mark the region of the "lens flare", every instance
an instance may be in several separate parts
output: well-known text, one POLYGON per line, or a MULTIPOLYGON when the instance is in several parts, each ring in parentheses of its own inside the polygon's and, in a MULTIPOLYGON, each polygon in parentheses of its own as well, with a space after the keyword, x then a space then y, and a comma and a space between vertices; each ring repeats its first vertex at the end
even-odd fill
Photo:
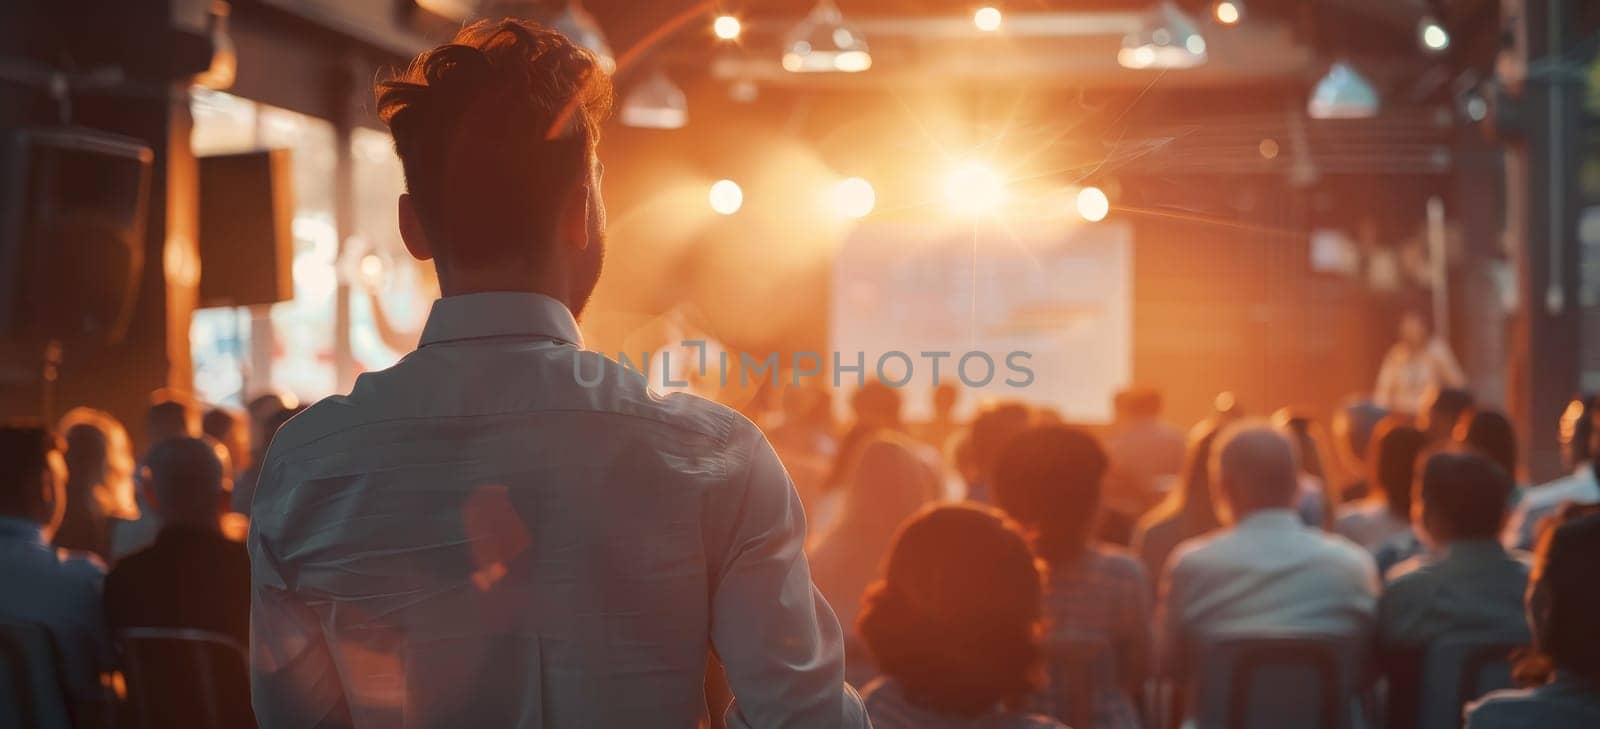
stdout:
POLYGON ((743 193, 741 187, 732 180, 724 179, 714 183, 709 190, 709 203, 714 212, 724 215, 733 215, 741 209, 743 202, 743 193))
POLYGON ((1076 208, 1079 215, 1088 222, 1098 222, 1102 220, 1108 215, 1110 208, 1109 200, 1105 192, 1098 187, 1091 186, 1080 189, 1076 199, 1076 208))
POLYGON ((973 161, 965 163, 951 171, 946 178, 944 191, 947 204, 956 212, 965 215, 976 215, 994 212, 1004 201, 1006 195, 1005 182, 992 168, 980 162, 973 161))

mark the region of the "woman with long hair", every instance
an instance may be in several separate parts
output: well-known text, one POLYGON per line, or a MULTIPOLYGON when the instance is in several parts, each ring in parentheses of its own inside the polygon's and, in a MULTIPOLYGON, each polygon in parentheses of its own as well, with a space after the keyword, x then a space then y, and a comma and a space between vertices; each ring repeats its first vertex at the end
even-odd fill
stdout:
MULTIPOLYGON (((1025 529, 1046 569, 1043 610, 1045 646, 1094 645, 1081 676, 1062 680, 1088 680, 1081 706, 1055 706, 1056 718, 1092 717, 1093 726, 1077 729, 1137 729, 1141 726, 1137 704, 1146 676, 1151 644, 1153 589, 1144 567, 1127 552, 1096 542, 1093 537, 1110 459, 1094 437, 1079 429, 1060 425, 1040 425, 1015 436, 1002 451, 995 470, 994 488, 997 504, 1025 529)), ((1072 697, 1051 696, 1058 701, 1072 697)))
POLYGON ((137 519, 140 513, 136 500, 133 478, 135 463, 129 438, 122 424, 105 411, 79 407, 70 411, 59 421, 58 432, 63 434, 66 445, 64 457, 68 468, 66 511, 52 543, 58 548, 93 553, 105 562, 111 559, 111 533, 115 521, 137 519))
POLYGON ((1060 723, 1024 710, 1035 689, 1039 654, 1037 624, 1040 613, 1040 576, 1025 538, 995 510, 974 504, 931 507, 908 522, 897 534, 881 579, 868 590, 857 629, 884 675, 866 687, 862 696, 875 729, 1061 729, 1060 723))
POLYGON ((1272 422, 1275 428, 1291 440, 1299 457, 1299 494, 1295 508, 1306 525, 1327 530, 1332 529, 1335 501, 1329 489, 1329 467, 1333 462, 1323 444, 1324 440, 1321 429, 1310 416, 1290 408, 1282 408, 1272 415, 1272 422))
POLYGON ((873 676, 871 663, 861 656, 852 630, 864 591, 878 576, 880 566, 901 523, 938 495, 937 475, 917 451, 920 445, 906 437, 882 430, 861 445, 847 477, 837 519, 814 539, 808 552, 814 582, 835 611, 846 632, 848 678, 858 685, 873 676))
POLYGON ((1182 542, 1219 528, 1221 524, 1215 510, 1210 487, 1209 466, 1211 448, 1224 423, 1219 419, 1214 418, 1203 421, 1191 430, 1183 469, 1178 486, 1169 493, 1164 500, 1139 520, 1130 547, 1150 575, 1158 579, 1172 551, 1182 542))
POLYGON ((1568 505, 1545 529, 1539 541, 1526 599, 1527 617, 1533 635, 1535 652, 1518 667, 1520 676, 1541 678, 1539 685, 1521 690, 1494 692, 1468 710, 1466 729, 1510 729, 1533 726, 1542 729, 1585 729, 1600 726, 1600 618, 1600 581, 1594 579, 1593 566, 1600 561, 1600 505, 1568 505))
POLYGON ((1381 421, 1373 435, 1368 462, 1371 472, 1368 480, 1373 488, 1366 498, 1340 507, 1334 521, 1334 531, 1370 550, 1377 550, 1390 540, 1411 533, 1411 498, 1416 460, 1428 443, 1425 434, 1398 416, 1391 416, 1381 421))

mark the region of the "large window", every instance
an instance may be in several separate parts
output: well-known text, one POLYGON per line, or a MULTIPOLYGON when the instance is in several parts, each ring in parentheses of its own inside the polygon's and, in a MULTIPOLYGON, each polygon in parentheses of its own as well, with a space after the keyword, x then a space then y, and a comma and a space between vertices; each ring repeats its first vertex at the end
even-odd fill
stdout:
POLYGON ((336 262, 339 246, 333 214, 337 135, 329 122, 220 93, 195 89, 192 99, 193 127, 192 147, 197 156, 280 147, 290 151, 294 204, 293 300, 257 309, 208 309, 195 312, 190 335, 194 363, 196 396, 207 402, 237 405, 252 396, 270 390, 290 391, 305 401, 324 396, 335 390, 338 379, 334 351, 338 281, 336 262))

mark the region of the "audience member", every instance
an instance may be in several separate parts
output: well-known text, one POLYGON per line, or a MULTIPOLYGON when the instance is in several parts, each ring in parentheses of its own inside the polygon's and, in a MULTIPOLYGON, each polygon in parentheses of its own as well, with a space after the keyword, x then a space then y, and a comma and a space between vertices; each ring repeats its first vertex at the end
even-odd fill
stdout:
POLYGON ((1429 391, 1423 400, 1424 406, 1417 418, 1416 427, 1422 431, 1430 444, 1437 444, 1449 441, 1454 434, 1458 423, 1472 412, 1476 405, 1475 397, 1470 391, 1457 388, 1437 388, 1429 391))
MULTIPOLYGON (((146 412, 146 437, 149 444, 140 460, 135 482, 141 486, 147 475, 146 460, 150 451, 155 446, 171 438, 191 437, 197 434, 194 411, 186 399, 172 395, 164 390, 159 390, 152 396, 153 402, 146 412)), ((134 520, 117 522, 112 532, 111 547, 112 562, 150 545, 160 527, 159 521, 145 501, 146 490, 139 488, 136 492, 138 515, 134 520)))
POLYGON ((878 380, 872 380, 865 383, 851 395, 852 420, 839 441, 828 475, 823 484, 825 495, 834 494, 847 484, 851 469, 859 456, 859 451, 881 431, 904 432, 901 416, 902 403, 899 391, 878 380))
POLYGON ((955 412, 960 396, 960 388, 950 382, 941 382, 933 388, 931 398, 931 414, 928 420, 916 426, 916 436, 943 455, 950 447, 952 438, 961 429, 961 423, 956 419, 955 412))
POLYGON ((1104 445, 1110 460, 1110 471, 1105 487, 1107 518, 1117 519, 1127 525, 1119 531, 1125 542, 1138 518, 1158 503, 1172 489, 1183 464, 1186 443, 1184 431, 1161 421, 1162 395, 1155 389, 1129 389, 1117 393, 1113 400, 1114 422, 1104 445))
POLYGON ((167 439, 195 435, 197 431, 194 411, 186 399, 172 395, 163 389, 152 395, 152 403, 146 412, 146 441, 150 447, 167 439))
POLYGON ((1432 335, 1426 320, 1420 312, 1410 311, 1402 315, 1399 327, 1399 339, 1391 348, 1383 360, 1374 390, 1374 399, 1377 405, 1393 412, 1415 414, 1425 410, 1423 402, 1429 391, 1442 387, 1456 388, 1466 384, 1466 378, 1449 347, 1443 340, 1432 335))
POLYGON ((1391 569, 1379 608, 1379 643, 1390 649, 1423 646, 1446 634, 1485 631, 1515 631, 1523 625, 1522 600, 1529 576, 1527 563, 1507 552, 1497 540, 1506 520, 1508 500, 1514 487, 1508 474, 1487 456, 1474 452, 1439 452, 1427 457, 1416 487, 1414 509, 1418 529, 1430 553, 1403 561, 1391 569))
POLYGON ((1407 424, 1399 416, 1391 416, 1380 423, 1374 433, 1368 460, 1371 470, 1368 480, 1375 488, 1366 499, 1339 507, 1334 522, 1334 532, 1370 550, 1376 550, 1392 538, 1410 533, 1411 499, 1416 461, 1428 442, 1421 431, 1407 424))
POLYGON ((1091 435, 1070 426, 1035 426, 1013 438, 1003 449, 997 462, 994 484, 996 503, 1029 533, 1035 552, 1047 566, 1044 596, 1044 637, 1047 647, 1052 641, 1085 640, 1102 641, 1110 650, 1110 664, 1089 672, 1097 684, 1087 688, 1095 729, 1137 729, 1140 725, 1138 703, 1146 677, 1151 644, 1153 587, 1142 565, 1128 553, 1092 542, 1092 534, 1110 459, 1091 435))
POLYGON ((1305 526, 1293 509, 1298 468, 1292 443, 1266 423, 1242 422, 1229 426, 1218 438, 1211 460, 1212 482, 1227 530, 1186 542, 1171 557, 1162 584, 1160 611, 1162 669, 1183 683, 1188 675, 1188 656, 1206 642, 1223 637, 1276 636, 1347 636, 1355 646, 1371 639, 1378 595, 1378 580, 1369 555, 1348 541, 1305 526))
POLYGON ((244 645, 248 642, 250 572, 245 546, 222 535, 221 518, 229 509, 228 467, 224 447, 206 440, 184 437, 169 439, 156 445, 146 459, 151 475, 144 485, 146 500, 159 519, 160 530, 152 545, 120 560, 105 580, 105 606, 107 619, 113 631, 131 627, 194 628, 228 636, 244 645))
POLYGON ((1299 492, 1296 502, 1296 511, 1306 525, 1322 529, 1331 529, 1335 505, 1327 485, 1327 472, 1324 466, 1330 460, 1324 455, 1319 431, 1314 421, 1309 416, 1289 408, 1282 408, 1273 415, 1273 425, 1294 444, 1300 468, 1298 484, 1299 492))
POLYGON ((1040 612, 1040 576, 1024 538, 995 511, 978 505, 932 507, 908 522, 897 535, 884 568, 884 577, 866 593, 858 629, 884 675, 864 689, 864 698, 874 729, 1060 729, 1058 722, 1023 711, 1036 688, 1034 677, 1040 657, 1036 627, 1040 612))
POLYGON ((1589 729, 1600 725, 1600 619, 1600 580, 1595 580, 1594 567, 1600 560, 1600 507, 1571 505, 1555 518, 1540 540, 1527 593, 1526 612, 1538 655, 1529 657, 1545 669, 1546 681, 1533 688, 1492 693, 1467 710, 1466 729, 1589 729))
POLYGON ((1600 481, 1597 477, 1596 459, 1600 452, 1600 404, 1600 395, 1587 395, 1572 399, 1562 416, 1559 431, 1564 459, 1571 473, 1546 484, 1530 488, 1523 493, 1507 529, 1505 540, 1509 545, 1521 549, 1531 549, 1540 523, 1567 502, 1585 504, 1600 503, 1600 481))
POLYGON ((477 20, 378 87, 378 112, 393 134, 408 190, 398 199, 401 240, 418 260, 433 260, 441 287, 416 350, 386 370, 361 374, 349 395, 325 399, 284 425, 269 447, 251 509, 253 707, 263 726, 693 726, 705 713, 707 650, 715 650, 735 699, 726 715, 729 726, 861 729, 870 726, 859 698, 844 681, 842 630, 812 582, 804 551, 805 515, 782 465, 759 429, 732 409, 686 393, 658 394, 642 375, 583 347, 578 321, 599 278, 606 242, 596 143, 611 87, 592 54, 532 22, 477 20))
POLYGON ((0 425, 0 586, 0 619, 43 626, 50 632, 61 658, 62 675, 69 697, 75 704, 103 700, 100 675, 111 666, 112 652, 100 599, 105 567, 91 555, 54 549, 50 543, 66 509, 65 466, 54 437, 45 428, 22 424, 0 425))
POLYGON ((835 436, 831 397, 825 389, 809 384, 797 384, 783 387, 779 391, 780 411, 768 435, 773 447, 788 470, 808 514, 815 514, 833 460, 837 454, 838 443, 835 436))
POLYGON ((249 467, 251 459, 251 446, 248 441, 248 428, 242 427, 241 418, 228 409, 221 407, 213 407, 204 414, 201 421, 201 433, 226 449, 229 464, 231 469, 230 480, 240 472, 249 467))
MULTIPOLYGON (((1462 419, 1457 426, 1455 440, 1467 448, 1485 456, 1494 462, 1517 484, 1519 475, 1517 436, 1514 425, 1504 414, 1491 410, 1479 409, 1462 419)), ((1513 493, 1512 502, 1516 502, 1517 496, 1513 493)))
POLYGON ((1210 483, 1209 464, 1211 449, 1220 428, 1217 420, 1207 420, 1196 426, 1190 433, 1188 453, 1179 483, 1162 502, 1141 518, 1136 526, 1130 547, 1149 575, 1159 576, 1173 550, 1184 541, 1211 532, 1220 526, 1214 506, 1210 483))
POLYGON ((139 515, 133 479, 135 467, 129 439, 121 423, 104 411, 80 407, 70 411, 59 421, 58 432, 64 434, 67 472, 65 515, 52 543, 58 548, 90 553, 105 562, 111 558, 111 536, 115 522, 136 519, 139 515))
POLYGON ((857 647, 854 628, 863 592, 875 579, 900 524, 938 495, 939 484, 928 464, 914 451, 919 445, 884 430, 861 448, 843 497, 841 512, 828 529, 815 538, 810 554, 814 583, 834 609, 845 631, 847 644, 847 679, 859 687, 875 675, 870 661, 850 650, 857 647))
POLYGON ((1338 504, 1365 498, 1369 492, 1367 477, 1370 469, 1366 459, 1375 428, 1389 413, 1367 399, 1348 402, 1335 413, 1332 428, 1338 461, 1345 476, 1339 481, 1338 504))
POLYGON ((985 405, 972 421, 967 438, 969 450, 968 472, 962 474, 967 490, 966 499, 981 503, 990 503, 993 498, 991 488, 993 473, 1000 451, 1010 439, 1027 428, 1033 417, 1033 413, 1026 404, 1016 401, 1006 401, 985 405))

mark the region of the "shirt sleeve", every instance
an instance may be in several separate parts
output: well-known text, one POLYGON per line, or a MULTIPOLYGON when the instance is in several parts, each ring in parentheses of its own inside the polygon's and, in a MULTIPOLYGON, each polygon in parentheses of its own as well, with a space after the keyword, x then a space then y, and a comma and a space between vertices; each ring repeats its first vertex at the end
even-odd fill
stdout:
POLYGON ((1423 625, 1429 605, 1426 596, 1417 595, 1415 587, 1410 580, 1399 580, 1390 583, 1378 602, 1378 638, 1381 646, 1393 647, 1409 643, 1421 643, 1416 637, 1422 635, 1423 625))
POLYGON ((745 422, 730 450, 749 454, 741 473, 734 471, 732 491, 722 495, 731 520, 721 569, 712 594, 712 643, 723 665, 735 700, 726 713, 729 729, 763 728, 782 729, 822 728, 865 729, 869 726, 860 698, 844 681, 843 635, 833 612, 813 585, 803 548, 806 532, 805 518, 797 495, 776 454, 757 429, 745 422))
MULTIPOLYGON (((261 532, 263 514, 258 513, 248 536, 251 570, 250 643, 252 705, 260 726, 279 728, 328 728, 352 726, 336 664, 325 640, 319 616, 292 592, 273 550, 270 537, 261 532)), ((277 476, 277 470, 269 468, 262 471, 262 483, 277 476)))

